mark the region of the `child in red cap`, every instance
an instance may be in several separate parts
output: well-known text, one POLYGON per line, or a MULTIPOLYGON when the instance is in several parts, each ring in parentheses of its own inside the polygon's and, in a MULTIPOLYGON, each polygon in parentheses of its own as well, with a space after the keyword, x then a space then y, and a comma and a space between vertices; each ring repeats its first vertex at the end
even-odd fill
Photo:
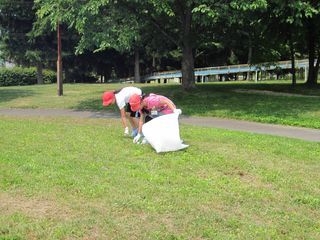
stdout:
POLYGON ((129 128, 128 128, 126 119, 128 116, 128 119, 132 128, 132 132, 131 136, 134 137, 137 135, 138 131, 138 122, 136 117, 139 117, 137 111, 132 111, 129 101, 130 97, 134 95, 141 96, 142 94, 142 90, 136 87, 125 87, 118 91, 112 91, 104 92, 103 97, 102 95, 103 106, 108 106, 112 104, 116 103, 120 111, 122 123, 124 128, 124 133, 125 135, 129 135, 129 128))
MULTIPOLYGON (((131 110, 135 112, 139 110, 140 116, 138 132, 136 136, 133 141, 134 143, 138 143, 139 140, 142 136, 142 130, 143 120, 145 116, 145 122, 147 122, 155 118, 166 114, 175 113, 181 114, 181 110, 176 108, 176 107, 172 101, 166 97, 159 95, 150 93, 148 96, 142 97, 136 94, 132 95, 130 98, 129 103, 131 107, 131 110)), ((144 143, 144 140, 141 142, 144 143)))

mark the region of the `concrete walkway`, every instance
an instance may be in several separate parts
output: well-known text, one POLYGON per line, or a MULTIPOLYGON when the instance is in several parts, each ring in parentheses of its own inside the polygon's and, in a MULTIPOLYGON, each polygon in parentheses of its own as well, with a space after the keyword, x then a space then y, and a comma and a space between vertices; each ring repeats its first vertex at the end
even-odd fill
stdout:
MULTIPOLYGON (((218 118, 210 117, 193 117, 181 116, 180 123, 198 126, 209 127, 241 131, 264 134, 300 139, 308 141, 320 142, 320 130, 297 127, 286 126, 270 124, 259 123, 239 120, 235 120, 218 118)), ((61 109, 0 109, 0 115, 13 116, 66 116, 82 118, 119 118, 119 113, 105 112, 78 111, 61 109)))

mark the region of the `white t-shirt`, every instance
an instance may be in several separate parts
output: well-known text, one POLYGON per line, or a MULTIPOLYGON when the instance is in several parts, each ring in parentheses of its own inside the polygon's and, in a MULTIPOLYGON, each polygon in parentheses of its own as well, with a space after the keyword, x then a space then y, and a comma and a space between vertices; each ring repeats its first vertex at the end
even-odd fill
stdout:
POLYGON ((120 110, 121 109, 125 107, 125 106, 129 101, 130 97, 134 94, 136 94, 141 95, 142 93, 141 89, 140 89, 136 87, 124 87, 124 88, 120 90, 121 91, 115 94, 116 102, 116 103, 120 110))

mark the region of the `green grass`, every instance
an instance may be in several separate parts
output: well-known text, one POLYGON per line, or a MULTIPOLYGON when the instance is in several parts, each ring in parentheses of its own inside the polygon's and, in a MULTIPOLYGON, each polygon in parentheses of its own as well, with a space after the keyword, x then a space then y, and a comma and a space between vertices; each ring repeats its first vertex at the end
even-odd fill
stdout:
MULTIPOLYGON (((314 128, 320 129, 320 88, 310 89, 299 83, 296 88, 292 88, 289 81, 273 81, 256 83, 240 82, 216 83, 198 85, 196 89, 188 93, 183 91, 179 85, 168 85, 146 84, 137 85, 148 93, 152 92, 162 94, 172 99, 178 107, 182 109, 185 115, 218 117, 249 120, 253 121, 298 126, 314 128), (262 93, 234 92, 240 89, 252 89, 299 94, 304 96, 276 96, 262 93)), ((80 110, 103 110, 101 103, 101 96, 104 91, 121 88, 127 85, 115 84, 64 84, 64 96, 59 98, 56 94, 56 85, 13 87, 0 88, 0 108, 64 108, 80 110)), ((116 111, 116 106, 106 109, 116 111)))
POLYGON ((0 117, 0 239, 320 239, 320 233, 320 158, 320 144, 290 139, 215 129, 185 126, 181 127, 182 138, 191 146, 184 151, 162 154, 156 154, 150 146, 133 145, 130 138, 123 137, 120 121, 104 119, 42 118, 24 118, 0 117))

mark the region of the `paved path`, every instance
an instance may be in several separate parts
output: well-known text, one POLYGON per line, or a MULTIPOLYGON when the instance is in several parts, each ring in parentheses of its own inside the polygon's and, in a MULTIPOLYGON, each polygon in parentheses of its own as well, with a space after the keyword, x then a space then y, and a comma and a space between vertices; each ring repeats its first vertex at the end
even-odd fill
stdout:
MULTIPOLYGON (((192 117, 182 116, 180 119, 180 123, 198 126, 210 127, 234 130, 256 133, 280 136, 285 136, 285 137, 301 139, 309 141, 320 142, 320 130, 297 127, 283 126, 282 125, 266 124, 253 122, 238 120, 225 119, 209 117, 192 117)), ((0 109, 0 115, 17 116, 67 116, 83 118, 119 118, 119 114, 110 112, 105 112, 77 111, 72 110, 56 109, 0 109)))
POLYGON ((67 116, 83 118, 119 118, 119 114, 111 112, 99 112, 83 111, 79 111, 63 109, 0 109, 0 115, 19 116, 49 116, 47 117, 54 116, 67 116))

